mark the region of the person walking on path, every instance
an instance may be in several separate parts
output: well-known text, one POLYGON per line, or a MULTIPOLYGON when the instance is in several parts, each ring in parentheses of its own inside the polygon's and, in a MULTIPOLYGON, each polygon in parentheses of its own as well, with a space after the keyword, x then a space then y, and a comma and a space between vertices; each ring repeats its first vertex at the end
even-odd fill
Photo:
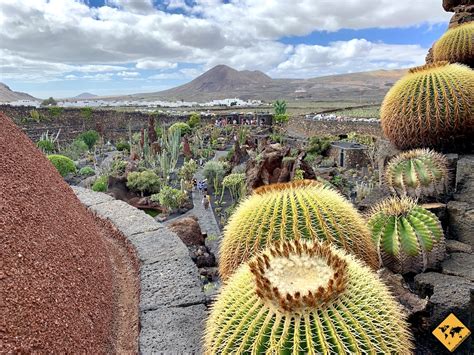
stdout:
POLYGON ((208 194, 204 194, 202 199, 202 203, 205 209, 208 210, 210 203, 210 196, 208 194))
POLYGON ((201 180, 200 179, 197 183, 197 187, 199 194, 201 194, 203 190, 203 184, 201 180))
POLYGON ((194 178, 192 180, 192 186, 193 184, 192 191, 195 191, 197 187, 197 180, 198 179, 194 178))

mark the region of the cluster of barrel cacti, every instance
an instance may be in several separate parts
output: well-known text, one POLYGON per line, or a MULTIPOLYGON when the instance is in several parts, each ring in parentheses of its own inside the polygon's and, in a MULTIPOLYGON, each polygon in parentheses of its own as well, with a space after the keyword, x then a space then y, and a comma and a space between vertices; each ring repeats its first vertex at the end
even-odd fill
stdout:
POLYGON ((474 22, 468 22, 456 27, 448 30, 433 46, 433 59, 436 61, 448 61, 452 63, 462 63, 468 65, 472 68, 474 64, 474 22))
POLYGON ((337 192, 316 181, 303 180, 265 186, 257 189, 238 206, 225 229, 220 251, 220 272, 225 284, 213 307, 207 323, 204 345, 205 353, 305 353, 378 352, 408 354, 412 349, 411 335, 399 304, 374 272, 379 266, 377 246, 372 240, 367 223, 354 207, 337 192))

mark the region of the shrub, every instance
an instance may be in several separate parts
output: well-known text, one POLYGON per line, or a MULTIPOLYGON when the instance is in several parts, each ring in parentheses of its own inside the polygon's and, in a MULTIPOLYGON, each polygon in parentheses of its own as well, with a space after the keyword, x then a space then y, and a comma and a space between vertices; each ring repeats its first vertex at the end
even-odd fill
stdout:
POLYGON ((92 118, 93 110, 91 107, 85 107, 81 108, 81 115, 84 119, 88 121, 92 118))
POLYGON ((467 22, 457 27, 450 29, 437 41, 435 43, 433 47, 433 55, 434 61, 447 61, 451 63, 462 63, 473 67, 474 63, 474 22, 467 22))
POLYGON ((303 239, 312 240, 326 240, 358 257, 374 268, 378 266, 378 258, 368 230, 364 220, 350 203, 334 190, 323 187, 321 183, 313 180, 304 180, 263 186, 253 191, 252 195, 242 202, 231 217, 225 229, 220 251, 219 273, 224 281, 236 270, 239 265, 247 260, 259 251, 279 240, 303 239))
POLYGON ((193 159, 189 159, 191 160, 186 161, 180 169, 178 175, 182 178, 187 181, 191 181, 198 168, 196 161, 193 160, 193 159))
POLYGON ((108 188, 108 177, 107 175, 103 175, 96 179, 96 180, 92 186, 92 190, 98 192, 106 192, 108 188))
POLYGON ((116 143, 116 149, 119 151, 126 151, 130 152, 130 144, 128 142, 124 141, 120 141, 116 143))
POLYGON ((172 134, 175 130, 179 130, 181 132, 181 136, 183 136, 191 133, 191 128, 187 123, 183 122, 177 122, 175 123, 169 127, 169 134, 172 135, 172 134))
POLYGON ((62 114, 63 110, 63 108, 58 106, 50 106, 52 107, 48 107, 48 110, 49 114, 52 118, 56 118, 60 116, 62 114))
POLYGON ((424 271, 429 267, 433 267, 440 261, 444 259, 444 253, 445 249, 443 232, 441 224, 436 215, 417 205, 415 201, 409 198, 392 197, 381 202, 371 210, 368 224, 371 231, 373 240, 381 257, 382 264, 397 273, 418 272, 424 271))
POLYGON ((127 161, 126 161, 119 159, 114 159, 111 165, 111 173, 114 175, 119 176, 124 174, 126 170, 127 165, 127 161))
POLYGON ((182 207, 187 200, 187 196, 186 192, 178 189, 173 188, 169 186, 163 186, 158 194, 151 195, 151 201, 158 202, 161 206, 166 208, 167 210, 171 210, 176 209, 182 207))
POLYGON ((330 147, 332 142, 337 139, 336 137, 332 136, 314 136, 312 137, 311 137, 308 143, 307 152, 311 154, 319 155, 323 155, 328 151, 330 147))
POLYGON ((226 187, 229 190, 232 200, 237 201, 244 195, 245 187, 245 183, 246 177, 245 173, 233 173, 224 177, 222 181, 222 187, 223 185, 221 201, 226 187))
POLYGON ((42 117, 39 112, 35 109, 34 109, 30 111, 30 117, 33 121, 37 122, 41 122, 42 121, 42 117))
POLYGON ((76 138, 85 142, 89 149, 92 149, 99 139, 99 133, 93 130, 89 130, 80 134, 80 135, 76 138))
MULTIPOLYGON (((204 353, 209 354, 357 354, 375 353, 388 354, 411 354, 413 347, 408 324, 399 302, 392 296, 388 288, 369 268, 352 256, 329 245, 295 240, 279 242, 262 252, 238 269, 224 286, 212 307, 206 326, 204 341, 204 353)), ((286 239, 287 234, 280 239, 286 239)))
POLYGON ((433 196, 446 191, 448 180, 448 163, 446 157, 434 151, 426 149, 416 149, 399 154, 388 163, 385 172, 385 180, 390 189, 394 192, 402 196, 410 196, 418 198, 422 196, 433 196))
POLYGON ((51 153, 55 151, 55 144, 50 140, 39 140, 36 145, 40 149, 45 153, 47 154, 51 153))
POLYGON ((74 162, 69 158, 65 156, 61 155, 48 155, 47 157, 52 164, 53 164, 60 174, 64 177, 70 173, 74 173, 76 172, 76 168, 74 162))
POLYGON ((453 143, 461 145, 467 140, 471 139, 474 133, 474 71, 466 66, 444 62, 437 62, 412 69, 389 90, 384 99, 381 109, 381 123, 385 136, 400 149, 444 147, 453 143))
POLYGON ((41 106, 55 106, 57 105, 57 101, 52 97, 49 97, 49 98, 42 101, 41 106))
POLYGON ((212 160, 205 163, 203 170, 203 174, 210 184, 212 184, 215 192, 219 191, 218 190, 219 185, 223 178, 225 174, 225 164, 222 162, 214 160, 212 160))
POLYGON ((88 151, 88 147, 86 143, 84 141, 76 139, 71 144, 61 151, 61 154, 68 157, 73 160, 77 160, 81 158, 82 155, 88 151))
POLYGON ((88 176, 95 175, 95 171, 92 167, 86 166, 79 170, 79 175, 86 176, 88 176))
POLYGON ((160 189, 161 181, 157 174, 151 170, 146 170, 141 172, 132 172, 128 174, 127 178, 127 182, 126 184, 129 189, 140 192, 143 197, 143 193, 157 193, 160 189))
POLYGON ((199 114, 194 112, 190 114, 190 116, 187 123, 191 129, 195 128, 199 126, 201 122, 201 118, 199 114))
POLYGON ((289 120, 289 115, 287 114, 275 114, 273 118, 273 122, 277 124, 283 124, 288 122, 289 120))

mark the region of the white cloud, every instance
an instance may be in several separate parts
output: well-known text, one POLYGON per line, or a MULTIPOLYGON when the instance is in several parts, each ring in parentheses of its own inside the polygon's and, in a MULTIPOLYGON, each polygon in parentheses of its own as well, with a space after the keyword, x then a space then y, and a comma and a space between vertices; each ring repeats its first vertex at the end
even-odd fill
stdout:
POLYGON ((117 72, 117 76, 125 78, 135 78, 140 76, 140 74, 139 72, 123 71, 118 73, 117 72))
MULTIPOLYGON (((131 65, 136 70, 159 70, 152 78, 159 80, 170 76, 168 70, 174 70, 177 77, 186 79, 217 64, 227 64, 238 69, 259 69, 277 77, 297 75, 308 77, 330 72, 352 71, 371 69, 377 66, 391 68, 419 63, 425 49, 415 46, 374 43, 362 39, 333 43, 327 46, 309 45, 285 45, 278 41, 282 37, 308 34, 317 30, 335 31, 341 28, 397 27, 448 21, 451 14, 444 12, 439 0, 339 0, 336 5, 332 0, 299 0, 297 6, 293 0, 235 0, 227 3, 222 0, 169 0, 161 2, 160 9, 178 10, 185 13, 168 13, 153 7, 154 0, 107 0, 107 6, 89 8, 83 1, 65 0, 0 0, 0 42, 4 50, 0 50, 0 79, 31 81, 43 81, 62 80, 67 76, 86 73, 87 79, 112 78, 111 72, 129 72, 131 65), (192 74, 178 71, 178 63, 193 64, 201 68, 192 74)), ((139 77, 116 74, 125 80, 139 77)))
POLYGON ((139 69, 173 69, 177 67, 177 63, 167 62, 169 61, 151 60, 139 60, 136 64, 136 68, 139 69))

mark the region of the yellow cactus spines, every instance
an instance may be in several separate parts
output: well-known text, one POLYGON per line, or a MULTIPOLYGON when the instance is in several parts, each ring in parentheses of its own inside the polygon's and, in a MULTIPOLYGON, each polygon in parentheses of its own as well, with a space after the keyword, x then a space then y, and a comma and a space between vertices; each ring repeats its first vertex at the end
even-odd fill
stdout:
POLYGON ((474 71, 468 67, 460 64, 450 64, 446 62, 437 62, 412 69, 392 87, 386 95, 381 107, 381 123, 385 136, 400 149, 446 147, 452 144, 456 144, 460 146, 464 143, 469 143, 474 138, 474 71))
POLYGON ((405 152, 398 155, 389 162, 385 170, 385 179, 386 183, 391 190, 401 196, 410 196, 418 198, 422 196, 434 196, 446 191, 449 178, 447 158, 443 155, 428 149, 417 149, 405 152))
POLYGON ((474 22, 468 22, 457 27, 450 29, 434 44, 433 51, 433 55, 434 61, 447 61, 451 63, 460 63, 468 65, 472 68, 474 64, 474 22))
POLYGON ((237 268, 241 264, 259 251, 279 240, 298 240, 302 239, 311 240, 326 240, 355 255, 374 268, 378 266, 378 260, 375 248, 371 240, 370 233, 363 218, 348 201, 337 192, 324 186, 320 182, 309 180, 300 180, 291 182, 264 186, 258 189, 238 206, 225 228, 219 255, 219 271, 222 279, 226 280, 237 268))
POLYGON ((391 197, 374 206, 369 215, 369 227, 371 231, 373 240, 377 248, 381 264, 393 271, 398 273, 421 272, 443 260, 445 252, 445 243, 443 231, 439 219, 431 212, 416 204, 415 200, 408 198, 391 197))
POLYGON ((328 243, 300 241, 295 240, 279 242, 259 253, 239 268, 224 286, 215 303, 207 321, 204 339, 204 350, 205 354, 394 354, 410 354, 413 348, 412 339, 401 307, 375 273, 360 261, 328 243))

